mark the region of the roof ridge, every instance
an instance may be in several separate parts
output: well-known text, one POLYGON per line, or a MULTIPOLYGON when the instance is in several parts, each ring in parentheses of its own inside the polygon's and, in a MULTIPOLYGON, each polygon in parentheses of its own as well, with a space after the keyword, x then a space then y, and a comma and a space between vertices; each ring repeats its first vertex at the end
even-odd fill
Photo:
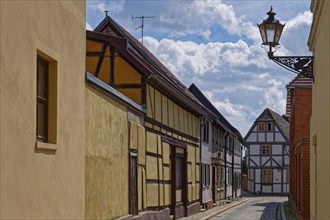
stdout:
POLYGON ((107 26, 109 24, 115 28, 118 32, 128 40, 131 44, 143 57, 151 66, 156 69, 158 74, 166 80, 174 87, 180 91, 182 95, 199 105, 201 109, 204 107, 199 101, 189 90, 163 63, 159 61, 157 57, 152 53, 139 41, 125 29, 113 19, 108 15, 107 15, 94 30, 95 31, 100 32, 104 30, 107 26))

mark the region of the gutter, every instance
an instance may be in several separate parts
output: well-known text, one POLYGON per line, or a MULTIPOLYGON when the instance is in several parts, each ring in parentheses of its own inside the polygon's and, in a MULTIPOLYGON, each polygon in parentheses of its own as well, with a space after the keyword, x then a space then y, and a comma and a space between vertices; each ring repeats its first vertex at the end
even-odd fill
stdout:
POLYGON ((227 155, 227 145, 226 147, 227 143, 226 138, 227 138, 229 134, 227 131, 224 136, 225 143, 224 150, 225 150, 224 155, 225 161, 224 159, 225 163, 225 175, 224 173, 225 177, 225 200, 227 197, 227 157, 226 159, 227 155))

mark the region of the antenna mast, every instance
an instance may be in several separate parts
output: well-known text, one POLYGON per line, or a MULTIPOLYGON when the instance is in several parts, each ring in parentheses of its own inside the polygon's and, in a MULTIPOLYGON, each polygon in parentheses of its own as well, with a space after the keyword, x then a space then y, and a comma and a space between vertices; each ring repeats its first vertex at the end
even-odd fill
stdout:
POLYGON ((138 16, 134 17, 132 13, 132 21, 135 19, 141 19, 141 23, 142 22, 140 26, 134 29, 136 30, 140 28, 141 28, 142 39, 142 43, 143 45, 144 30, 144 19, 147 18, 155 18, 155 16, 138 16))

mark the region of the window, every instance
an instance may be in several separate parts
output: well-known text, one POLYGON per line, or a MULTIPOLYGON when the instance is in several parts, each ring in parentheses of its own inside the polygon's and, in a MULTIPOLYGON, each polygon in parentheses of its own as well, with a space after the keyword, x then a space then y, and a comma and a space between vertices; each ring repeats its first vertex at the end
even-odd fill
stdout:
POLYGON ((202 163, 201 167, 202 171, 201 170, 202 177, 201 181, 202 179, 202 186, 206 186, 206 182, 205 181, 206 177, 205 168, 206 165, 202 163))
POLYGON ((218 191, 221 187, 221 167, 219 166, 216 167, 217 179, 217 189, 218 191))
POLYGON ((229 154, 231 155, 233 153, 234 149, 234 139, 233 138, 229 138, 229 154))
POLYGON ((224 168, 220 166, 218 166, 217 169, 217 188, 219 191, 222 187, 223 189, 223 172, 224 174, 223 170, 224 168))
POLYGON ((206 187, 210 186, 210 165, 208 164, 202 164, 202 183, 204 187, 206 187))
POLYGON ((205 181, 207 186, 210 186, 210 166, 208 163, 206 166, 206 181, 205 181))
POLYGON ((262 169, 262 183, 265 184, 272 184, 272 169, 262 169))
POLYGON ((203 127, 203 141, 205 142, 209 142, 209 122, 208 121, 206 122, 205 123, 203 127))
POLYGON ((57 61, 44 53, 38 50, 37 49, 36 64, 36 132, 37 148, 42 148, 56 150, 56 145, 51 145, 48 143, 56 144, 57 134, 57 61))
POLYGON ((230 167, 228 170, 228 185, 231 185, 232 183, 232 170, 230 167))
POLYGON ((258 122, 258 131, 265 131, 265 123, 263 122, 258 122))
POLYGON ((48 61, 45 60, 38 56, 37 59, 37 117, 37 121, 36 136, 37 140, 38 140, 46 142, 48 141, 48 104, 49 100, 48 95, 48 91, 49 87, 48 82, 48 71, 49 65, 48 61))
POLYGON ((262 145, 261 148, 261 154, 264 155, 270 155, 270 145, 262 145))
POLYGON ((176 166, 175 174, 176 172, 176 189, 182 189, 182 172, 183 174, 182 170, 183 166, 182 162, 183 158, 181 157, 176 157, 175 168, 176 166))
POLYGON ((267 122, 267 131, 273 131, 273 123, 271 122, 267 122))

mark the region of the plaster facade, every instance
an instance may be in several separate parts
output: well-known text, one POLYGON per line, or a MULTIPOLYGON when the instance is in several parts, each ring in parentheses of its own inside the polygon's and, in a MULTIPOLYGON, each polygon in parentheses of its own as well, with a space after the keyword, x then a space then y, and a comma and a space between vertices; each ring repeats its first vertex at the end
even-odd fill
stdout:
POLYGON ((85 126, 85 95, 84 91, 85 53, 85 1, 0 1, 0 67, 0 170, 0 219, 84 219, 84 212, 85 126), (37 81, 37 55, 49 62, 49 86, 51 93, 49 97, 48 142, 37 141, 36 137, 37 105, 36 101, 37 81))
POLYGON ((313 14, 313 21, 308 42, 308 45, 314 56, 314 79, 312 100, 312 112, 310 134, 311 143, 310 148, 310 219, 330 219, 330 211, 329 207, 330 201, 330 145, 330 87, 330 65, 329 61, 330 53, 330 34, 329 30, 330 12, 330 5, 329 1, 316 0, 312 0, 311 5, 311 10, 313 14))
POLYGON ((128 112, 127 107, 119 103, 87 84, 85 89, 86 103, 86 147, 85 194, 86 205, 85 210, 85 215, 87 219, 107 219, 110 217, 116 217, 128 214, 128 160, 128 145, 129 135, 128 112))

